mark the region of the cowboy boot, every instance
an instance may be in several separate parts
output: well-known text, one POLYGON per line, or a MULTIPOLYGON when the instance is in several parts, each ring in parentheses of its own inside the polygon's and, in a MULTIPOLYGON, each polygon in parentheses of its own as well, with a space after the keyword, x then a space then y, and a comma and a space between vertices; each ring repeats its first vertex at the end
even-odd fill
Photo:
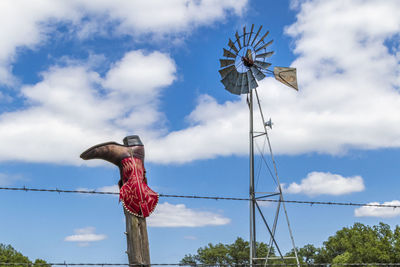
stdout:
POLYGON ((158 194, 149 188, 147 184, 147 180, 145 176, 144 159, 144 147, 138 136, 125 137, 124 141, 125 145, 122 145, 115 142, 109 142, 96 145, 88 149, 79 156, 84 160, 97 159, 103 159, 119 167, 121 179, 119 184, 120 186, 120 199, 128 212, 140 217, 147 217, 153 212, 158 202, 158 194))

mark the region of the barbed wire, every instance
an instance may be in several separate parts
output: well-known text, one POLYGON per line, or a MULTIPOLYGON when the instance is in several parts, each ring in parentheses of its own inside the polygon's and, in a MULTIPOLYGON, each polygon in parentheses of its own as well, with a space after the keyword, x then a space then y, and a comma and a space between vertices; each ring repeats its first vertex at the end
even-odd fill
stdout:
MULTIPOLYGON (((375 204, 369 203, 340 202, 326 201, 313 201, 291 200, 269 199, 259 199, 256 201, 265 202, 273 202, 277 203, 281 202, 297 204, 322 205, 350 206, 367 207, 390 208, 397 209, 395 208, 400 208, 400 205, 375 204)), ((77 190, 53 189, 29 188, 25 187, 0 187, 0 190, 23 191, 43 192, 64 193, 94 194, 113 195, 119 195, 119 192, 112 192, 89 190, 77 190)), ((249 198, 232 197, 210 196, 187 195, 161 194, 159 194, 160 197, 173 198, 203 199, 216 200, 226 200, 245 201, 249 201, 249 198)))
MULTIPOLYGON (((250 264, 216 264, 186 263, 162 263, 140 264, 118 263, 65 263, 67 262, 59 263, 25 263, 20 263, 0 262, 0 266, 14 266, 18 265, 31 266, 50 266, 48 265, 57 266, 188 266, 211 267, 216 267, 239 266, 250 266, 250 264)), ((302 266, 400 266, 400 263, 304 263, 299 265, 302 266)), ((263 264, 252 264, 252 266, 298 266, 298 264, 294 263, 272 263, 267 265, 263 264)))

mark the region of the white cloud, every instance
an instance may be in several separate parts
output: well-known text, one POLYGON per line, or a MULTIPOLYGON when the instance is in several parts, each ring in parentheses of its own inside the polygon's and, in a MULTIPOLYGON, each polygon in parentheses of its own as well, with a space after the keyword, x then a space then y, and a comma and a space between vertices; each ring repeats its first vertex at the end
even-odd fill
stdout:
MULTIPOLYGON (((400 209, 398 208, 380 207, 362 206, 364 207, 356 208, 353 214, 357 217, 373 217, 390 218, 395 217, 400 215, 400 209)), ((400 201, 398 200, 392 200, 394 201, 385 202, 381 205, 391 205, 398 206, 400 205, 400 201)), ((376 202, 371 202, 370 205, 380 205, 380 203, 376 202)))
POLYGON ((107 238, 107 236, 103 234, 96 234, 95 232, 95 228, 93 227, 85 227, 87 228, 74 229, 75 234, 65 237, 64 241, 71 242, 77 242, 81 246, 86 246, 91 242, 97 242, 103 240, 107 238))
POLYGON ((139 36, 148 35, 168 36, 168 35, 188 32, 194 27, 211 24, 224 18, 231 13, 240 15, 247 0, 204 0, 200 1, 194 0, 183 1, 179 0, 168 1, 152 0, 144 1, 118 0, 114 1, 102 0, 97 1, 85 0, 63 0, 59 1, 45 0, 34 1, 25 0, 21 1, 3 0, 0 3, 0 24, 5 26, 0 33, 0 83, 10 85, 16 85, 16 79, 11 75, 12 68, 11 64, 17 57, 17 49, 23 48, 34 49, 48 41, 49 35, 55 33, 56 25, 62 23, 67 24, 70 37, 75 32, 79 38, 90 37, 96 34, 103 34, 114 35, 123 34, 139 36))
POLYGON ((306 178, 302 179, 300 184, 292 183, 283 189, 286 193, 293 194, 305 194, 310 196, 323 195, 339 195, 350 194, 350 193, 363 191, 365 188, 363 180, 361 176, 344 177, 340 175, 336 174, 320 172, 310 172, 306 178))
POLYGON ((188 208, 183 204, 178 204, 176 205, 166 202, 158 204, 153 214, 148 218, 147 222, 150 227, 199 227, 210 226, 225 225, 230 223, 230 219, 222 216, 222 215, 211 212, 205 211, 198 211, 188 208))
POLYGON ((24 180, 21 175, 16 175, 14 174, 12 175, 4 173, 0 173, 0 186, 7 186, 13 184, 13 182, 20 180, 24 180))
POLYGON ((146 53, 142 51, 130 51, 111 68, 104 79, 100 78, 99 74, 85 67, 77 64, 64 67, 54 67, 43 73, 43 80, 34 85, 24 86, 21 90, 26 104, 24 109, 0 114, 0 139, 2 143, 2 149, 0 153, 0 160, 20 160, 38 162, 52 162, 68 164, 82 164, 79 154, 94 143, 112 140, 117 140, 126 135, 133 132, 149 138, 163 130, 163 116, 158 110, 159 95, 162 88, 171 84, 175 78, 176 67, 172 59, 166 55, 158 52, 146 53), (140 66, 154 63, 155 58, 159 63, 142 71, 140 76, 130 75, 140 66), (154 76, 149 83, 145 84, 142 79, 143 75, 148 78, 150 70, 154 76), (115 75, 122 81, 118 86, 114 79, 115 75), (20 140, 26 140, 28 134, 30 142, 26 143, 20 140), (16 149, 23 143, 25 149, 16 149))
POLYGON ((108 192, 119 193, 119 189, 118 185, 112 185, 110 186, 105 186, 101 187, 96 190, 98 192, 108 192))

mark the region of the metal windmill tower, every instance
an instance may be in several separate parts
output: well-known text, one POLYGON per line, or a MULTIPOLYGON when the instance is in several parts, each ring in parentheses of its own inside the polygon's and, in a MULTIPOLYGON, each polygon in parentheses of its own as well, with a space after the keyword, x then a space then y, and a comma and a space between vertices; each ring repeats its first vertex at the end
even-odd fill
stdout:
POLYGON ((298 91, 296 73, 296 68, 278 67, 274 67, 273 72, 267 68, 272 65, 265 60, 273 55, 273 51, 267 51, 267 48, 272 44, 272 40, 267 42, 265 39, 269 32, 267 31, 264 35, 260 35, 262 28, 261 25, 256 33, 253 24, 248 32, 244 26, 242 35, 236 32, 234 40, 229 39, 228 45, 228 49, 223 48, 223 54, 224 58, 220 60, 220 73, 225 89, 231 93, 239 95, 243 94, 247 94, 247 100, 249 107, 249 141, 250 167, 250 184, 249 188, 250 204, 250 266, 260 260, 264 260, 265 265, 272 259, 280 259, 284 262, 289 258, 295 259, 298 266, 300 266, 296 249, 287 213, 275 162, 273 155, 267 130, 267 127, 273 128, 271 120, 265 121, 262 111, 257 91, 258 83, 256 82, 263 79, 268 75, 273 75, 280 82, 298 91), (268 141, 270 151, 271 159, 274 165, 275 177, 271 177, 276 181, 277 189, 275 192, 267 192, 260 193, 255 191, 254 174, 254 139, 264 135, 268 141), (283 208, 294 252, 295 257, 284 257, 280 249, 275 237, 278 219, 281 208, 283 208), (268 255, 262 259, 256 256, 256 208, 260 216, 268 231, 270 238, 268 255), (261 210, 257 201, 263 199, 274 197, 279 199, 272 226, 268 224, 266 219, 261 210), (253 91, 254 89, 262 121, 263 132, 254 132, 253 125, 253 91), (274 246, 277 250, 279 257, 271 257, 270 252, 274 246))

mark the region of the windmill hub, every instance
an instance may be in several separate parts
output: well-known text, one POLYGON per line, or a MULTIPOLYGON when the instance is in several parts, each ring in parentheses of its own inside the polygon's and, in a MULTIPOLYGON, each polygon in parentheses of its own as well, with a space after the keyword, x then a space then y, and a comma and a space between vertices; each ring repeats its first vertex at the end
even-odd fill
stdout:
POLYGON ((245 66, 249 68, 253 66, 254 65, 254 61, 251 59, 247 57, 243 56, 242 59, 242 61, 244 65, 245 66))

